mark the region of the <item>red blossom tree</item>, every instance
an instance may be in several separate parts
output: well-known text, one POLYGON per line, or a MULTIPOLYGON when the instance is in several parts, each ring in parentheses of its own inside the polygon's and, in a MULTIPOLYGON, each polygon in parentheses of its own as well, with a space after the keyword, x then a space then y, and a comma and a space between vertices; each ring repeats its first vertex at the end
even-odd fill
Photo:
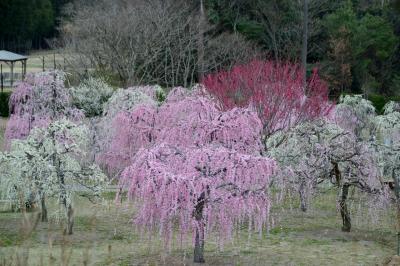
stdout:
POLYGON ((328 101, 328 89, 326 85, 319 77, 316 70, 314 70, 305 88, 304 86, 302 69, 299 65, 290 63, 279 63, 271 61, 253 61, 245 65, 237 65, 230 70, 207 75, 202 81, 207 90, 220 101, 224 109, 230 109, 237 106, 242 107, 250 106, 256 110, 263 124, 263 137, 267 138, 274 133, 281 130, 287 129, 302 122, 311 120, 326 115, 329 111, 331 107, 328 101))

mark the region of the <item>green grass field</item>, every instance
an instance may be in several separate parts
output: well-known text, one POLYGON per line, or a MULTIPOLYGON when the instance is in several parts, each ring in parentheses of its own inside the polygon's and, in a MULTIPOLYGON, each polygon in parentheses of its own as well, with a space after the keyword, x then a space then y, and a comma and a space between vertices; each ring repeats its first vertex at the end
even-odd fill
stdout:
MULTIPOLYGON (((7 212, 4 208, 0 215, 0 256, 7 265, 17 265, 15 261, 27 261, 28 265, 192 265, 192 256, 191 239, 187 239, 181 247, 178 240, 169 251, 157 235, 150 240, 135 230, 130 221, 135 208, 125 202, 122 206, 117 208, 111 196, 104 203, 95 205, 83 198, 76 199, 75 224, 75 231, 73 236, 63 236, 61 226, 56 223, 39 223, 30 236, 24 236, 24 231, 30 226, 23 225, 22 213, 7 212)), ((249 235, 246 229, 238 232, 234 241, 219 249, 216 239, 211 236, 206 240, 205 265, 379 265, 395 253, 395 230, 390 226, 381 224, 371 225, 355 225, 351 233, 345 233, 340 231, 340 220, 335 207, 335 196, 332 192, 320 196, 316 199, 319 203, 315 205, 313 209, 306 213, 294 210, 284 216, 277 226, 260 236, 255 234, 249 235)), ((28 220, 33 221, 37 213, 27 213, 28 220)))
POLYGON ((40 51, 32 52, 29 56, 29 58, 27 62, 27 72, 39 72, 43 70, 43 58, 44 60, 44 66, 45 70, 52 69, 54 68, 54 61, 55 59, 56 68, 63 69, 65 64, 62 54, 58 53, 59 52, 50 51, 44 50, 46 51, 40 51))

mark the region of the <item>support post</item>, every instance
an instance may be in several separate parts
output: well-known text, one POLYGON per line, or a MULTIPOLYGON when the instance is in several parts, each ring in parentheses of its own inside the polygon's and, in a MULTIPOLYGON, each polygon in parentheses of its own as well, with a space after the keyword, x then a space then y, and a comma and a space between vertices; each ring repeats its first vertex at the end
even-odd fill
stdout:
POLYGON ((11 85, 11 89, 13 87, 14 75, 14 62, 11 62, 11 83, 10 81, 11 85))
POLYGON ((3 66, 1 63, 0 68, 1 68, 0 75, 1 89, 1 93, 3 93, 4 87, 4 83, 3 70, 3 66))
POLYGON ((22 62, 22 80, 26 79, 25 78, 26 72, 26 62, 28 61, 25 60, 23 61, 22 62))
POLYGON ((45 69, 45 58, 46 57, 42 56, 42 70, 44 73, 45 69))

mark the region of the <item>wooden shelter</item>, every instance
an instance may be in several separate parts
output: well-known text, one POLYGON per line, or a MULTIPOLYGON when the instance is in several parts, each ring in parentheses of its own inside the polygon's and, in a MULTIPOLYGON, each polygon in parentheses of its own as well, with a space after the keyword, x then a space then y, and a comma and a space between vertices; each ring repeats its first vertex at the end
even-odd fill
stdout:
POLYGON ((9 66, 10 66, 11 72, 10 80, 11 87, 13 86, 14 78, 14 67, 17 62, 21 62, 22 72, 22 79, 25 77, 26 73, 26 63, 29 57, 3 50, 0 50, 0 59, 1 67, 0 65, 1 70, 0 74, 1 82, 1 91, 3 91, 4 82, 3 71, 3 62, 9 66))

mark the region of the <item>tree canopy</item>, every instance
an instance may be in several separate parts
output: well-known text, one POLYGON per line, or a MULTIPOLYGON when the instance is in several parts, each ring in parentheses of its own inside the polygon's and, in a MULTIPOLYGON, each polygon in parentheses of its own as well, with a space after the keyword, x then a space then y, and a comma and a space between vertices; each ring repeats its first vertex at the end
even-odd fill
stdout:
POLYGON ((37 48, 46 47, 45 38, 49 38, 56 35, 56 28, 59 24, 59 20, 58 20, 62 13, 62 7, 70 0, 2 0, 0 3, 0 49, 4 49, 24 52, 32 48, 37 48))

